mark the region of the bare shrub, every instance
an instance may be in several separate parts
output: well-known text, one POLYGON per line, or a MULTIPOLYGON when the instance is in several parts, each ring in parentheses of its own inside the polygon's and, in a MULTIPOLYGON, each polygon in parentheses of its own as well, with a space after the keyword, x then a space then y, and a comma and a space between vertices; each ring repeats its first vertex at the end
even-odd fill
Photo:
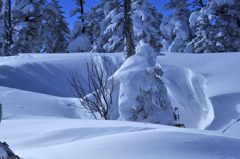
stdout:
POLYGON ((114 86, 114 80, 111 76, 116 70, 116 66, 113 66, 113 64, 108 63, 104 57, 102 58, 103 60, 101 64, 100 61, 96 60, 94 61, 92 57, 90 61, 91 62, 87 62, 87 79, 81 78, 81 77, 77 71, 72 71, 70 75, 70 83, 75 95, 79 100, 84 109, 87 110, 88 113, 92 114, 95 119, 97 119, 99 115, 102 119, 108 120, 109 118, 109 108, 113 101, 113 97, 112 97, 114 86))

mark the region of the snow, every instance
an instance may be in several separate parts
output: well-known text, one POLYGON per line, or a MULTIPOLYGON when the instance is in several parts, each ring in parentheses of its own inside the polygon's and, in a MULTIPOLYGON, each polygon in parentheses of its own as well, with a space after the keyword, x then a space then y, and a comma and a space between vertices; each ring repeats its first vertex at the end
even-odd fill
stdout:
POLYGON ((201 74, 193 72, 191 69, 183 67, 184 68, 173 66, 163 65, 163 69, 165 72, 165 78, 164 82, 166 83, 168 90, 168 94, 173 106, 179 108, 180 122, 185 124, 186 127, 205 129, 211 123, 214 118, 214 112, 213 107, 205 91, 205 86, 206 80, 201 74))
POLYGON ((186 158, 199 159, 204 158, 208 159, 231 158, 237 158, 240 154, 239 150, 240 146, 240 142, 239 138, 226 136, 216 133, 205 131, 188 130, 156 125, 132 123, 112 121, 87 121, 81 120, 59 119, 55 119, 9 120, 2 125, 1 138, 7 139, 11 143, 18 154, 25 158, 47 158, 56 159, 75 158, 78 156, 83 156, 87 159, 101 158, 105 158, 109 159, 113 158, 120 159, 122 158, 141 159, 149 158, 154 159, 158 159, 160 155, 162 158, 173 159, 177 156, 180 158, 186 158), (21 130, 15 126, 19 124, 23 125, 22 126, 21 130))
POLYGON ((87 36, 85 35, 80 35, 82 36, 78 36, 75 40, 74 38, 70 43, 68 47, 68 50, 71 52, 85 52, 90 50, 91 46, 91 42, 87 36))
MULTIPOLYGON (((240 54, 228 53, 224 54, 203 54, 199 55, 187 54, 169 54, 157 57, 157 65, 163 69, 164 73, 163 79, 166 85, 172 106, 179 106, 180 119, 188 128, 182 129, 158 124, 140 123, 120 121, 89 120, 89 115, 79 108, 78 100, 74 98, 68 83, 69 71, 76 70, 86 79, 86 63, 92 57, 101 61, 102 57, 97 54, 31 54, 12 57, 1 57, 0 68, 0 100, 3 105, 3 120, 0 127, 0 141, 6 141, 17 155, 27 159, 58 159, 75 158, 82 155, 86 159, 104 158, 108 159, 117 158, 145 159, 147 158, 156 159, 160 157, 168 159, 183 158, 200 159, 239 158, 240 141, 239 136, 240 124, 236 123, 224 133, 221 132, 230 124, 239 119, 240 109, 240 88, 238 84, 240 80, 239 65, 240 54)), ((107 60, 118 67, 123 62, 124 58, 122 54, 104 54, 107 60)), ((141 62, 137 68, 141 70, 151 65, 146 60, 141 62)), ((137 61, 129 59, 129 63, 122 66, 126 68, 137 61)), ((144 58, 139 55, 139 59, 144 58)), ((123 69, 126 73, 128 69, 123 69)), ((0 156, 2 155, 0 147, 0 156)))
POLYGON ((164 51, 175 52, 182 52, 184 48, 184 46, 187 40, 190 38, 191 34, 190 29, 188 25, 188 21, 185 17, 181 16, 166 16, 168 17, 164 17, 163 22, 162 20, 161 28, 160 28, 165 37, 166 37, 167 41, 164 45, 165 48, 163 49, 164 51), (171 41, 168 40, 170 39, 171 41))
POLYGON ((240 67, 239 62, 240 54, 236 53, 223 53, 221 54, 197 55, 196 56, 187 54, 178 55, 178 54, 171 55, 171 54, 159 58, 159 62, 162 64, 174 65, 178 67, 182 67, 183 66, 191 69, 193 72, 201 74, 206 80, 206 84, 205 88, 206 92, 212 103, 214 110, 215 117, 212 123, 207 129, 214 130, 223 130, 228 124, 232 123, 232 120, 236 120, 240 117, 239 115, 240 111, 237 109, 240 102, 239 98, 240 88, 238 83, 240 79, 238 67, 240 67))
POLYGON ((227 5, 225 4, 231 5, 235 4, 235 0, 213 0, 213 3, 214 1, 217 5, 221 6, 219 5, 227 5))
POLYGON ((166 88, 161 79, 162 71, 160 67, 155 67, 157 53, 152 49, 150 45, 140 42, 136 49, 136 54, 127 59, 121 67, 117 71, 113 76, 119 83, 119 90, 117 90, 119 95, 118 101, 119 117, 122 120, 141 121, 153 123, 159 123, 173 125, 174 123, 174 119, 171 104, 168 98, 166 88))

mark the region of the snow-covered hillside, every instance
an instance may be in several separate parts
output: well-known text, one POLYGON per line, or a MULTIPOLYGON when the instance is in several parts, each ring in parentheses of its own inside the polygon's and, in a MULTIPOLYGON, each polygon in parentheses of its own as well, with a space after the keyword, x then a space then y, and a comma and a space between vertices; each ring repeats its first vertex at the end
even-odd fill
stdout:
MULTIPOLYGON (((78 100, 74 98, 68 80, 70 71, 76 70, 86 79, 86 61, 92 57, 101 60, 100 54, 36 54, 22 55, 15 57, 2 57, 0 65, 0 100, 3 105, 3 119, 0 129, 0 141, 7 141, 16 154, 27 159, 59 159, 76 158, 76 156, 83 156, 87 159, 104 158, 128 158, 135 159, 144 158, 157 159, 160 157, 168 159, 183 158, 200 159, 239 158, 240 140, 239 135, 240 125, 236 124, 225 133, 220 132, 239 117, 240 111, 240 99, 239 101, 240 88, 238 82, 240 79, 239 64, 240 54, 229 54, 207 54, 202 55, 182 54, 168 54, 165 56, 158 56, 158 64, 163 68, 164 74, 164 79, 172 105, 179 108, 180 121, 190 128, 183 129, 166 126, 143 123, 136 123, 121 121, 102 121, 87 120, 90 116, 81 109, 77 108, 79 104, 78 100)), ((121 54, 106 54, 105 58, 118 68, 123 63, 124 59, 121 54)))

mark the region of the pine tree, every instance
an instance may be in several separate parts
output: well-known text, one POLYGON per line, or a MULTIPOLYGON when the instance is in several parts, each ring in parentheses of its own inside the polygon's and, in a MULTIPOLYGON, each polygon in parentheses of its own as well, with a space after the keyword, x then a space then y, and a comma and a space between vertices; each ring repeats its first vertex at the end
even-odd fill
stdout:
POLYGON ((160 28, 162 17, 161 13, 159 13, 155 7, 146 0, 132 0, 132 15, 134 30, 134 36, 135 46, 137 46, 139 42, 143 41, 148 44, 158 52, 161 50, 162 46, 161 42, 163 38, 160 28))
POLYGON ((188 49, 195 53, 212 52, 231 52, 240 51, 240 21, 239 17, 240 11, 240 2, 236 0, 234 4, 226 2, 224 3, 220 3, 216 1, 209 1, 207 6, 202 9, 198 14, 196 18, 192 20, 191 24, 192 28, 196 30, 196 36, 191 42, 188 47, 188 49))
POLYGON ((123 51, 124 46, 123 25, 123 9, 119 0, 114 0, 110 1, 106 0, 102 0, 99 5, 98 5, 94 8, 93 8, 88 16, 87 29, 88 34, 92 37, 92 41, 93 45, 92 47, 92 51, 99 52, 119 52, 123 51), (100 14, 96 15, 93 15, 97 12, 100 14), (91 35, 91 32, 95 34, 91 35))
POLYGON ((86 16, 84 12, 84 0, 75 0, 76 6, 76 8, 72 11, 71 16, 75 16, 78 15, 78 22, 77 20, 74 24, 74 28, 72 31, 70 38, 70 42, 68 48, 69 51, 72 52, 87 52, 91 50, 91 46, 92 44, 90 40, 91 40, 87 33, 86 32, 86 25, 85 18, 86 16))
POLYGON ((42 51, 42 31, 43 31, 42 27, 44 6, 45 4, 45 0, 15 0, 15 2, 13 8, 13 12, 15 29, 13 51, 16 53, 37 53, 42 51))
POLYGON ((191 4, 193 9, 195 10, 199 10, 205 6, 204 1, 202 0, 193 0, 193 2, 191 4))
MULTIPOLYGON (((126 30, 124 24, 125 20, 124 13, 124 7, 119 0, 114 0, 110 1, 106 0, 103 0, 87 14, 86 23, 86 33, 91 37, 93 45, 92 47, 92 51, 97 52, 123 52, 125 45, 124 43, 126 30)), ((161 47, 161 43, 160 42, 162 37, 159 29, 161 21, 161 14, 149 3, 145 0, 131 0, 131 10, 132 32, 133 46, 136 46, 141 41, 148 43, 157 51, 159 51, 161 47)))
POLYGON ((189 25, 189 21, 190 11, 187 6, 189 6, 188 1, 178 0, 170 0, 165 4, 164 8, 167 10, 172 10, 172 12, 169 16, 165 16, 162 22, 161 26, 161 30, 165 38, 163 42, 164 47, 163 50, 166 51, 166 50, 172 52, 184 52, 185 48, 187 44, 191 39, 191 33, 189 25))
POLYGON ((85 33, 85 26, 84 22, 85 24, 84 13, 84 6, 85 0, 75 0, 75 3, 76 7, 73 11, 72 9, 71 16, 75 16, 75 15, 79 14, 78 16, 79 20, 80 18, 82 23, 81 33, 85 33))
POLYGON ((167 10, 173 10, 173 11, 175 15, 180 14, 189 15, 189 11, 188 7, 189 5, 188 1, 184 0, 170 0, 164 5, 164 9, 167 10))
POLYGON ((68 36, 70 32, 66 20, 65 22, 65 17, 63 16, 63 12, 61 11, 61 7, 58 2, 58 0, 51 0, 51 1, 46 7, 44 13, 44 21, 45 23, 43 25, 43 38, 44 42, 43 47, 45 52, 54 53, 58 53, 65 52, 67 48, 68 44, 68 36))

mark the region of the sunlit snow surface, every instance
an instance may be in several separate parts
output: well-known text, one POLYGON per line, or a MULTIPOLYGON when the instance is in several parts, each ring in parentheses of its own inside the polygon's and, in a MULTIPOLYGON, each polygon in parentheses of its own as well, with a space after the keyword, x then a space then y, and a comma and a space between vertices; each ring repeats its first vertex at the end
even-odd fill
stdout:
MULTIPOLYGON (((164 79, 168 88, 172 103, 181 109, 182 116, 179 118, 188 125, 196 129, 183 129, 166 126, 148 124, 144 123, 135 123, 120 121, 106 121, 82 120, 89 119, 89 115, 79 108, 76 108, 79 104, 77 99, 73 96, 68 83, 69 71, 76 69, 82 74, 86 75, 86 62, 92 56, 98 58, 98 54, 52 54, 46 55, 36 54, 22 55, 15 57, 5 57, 1 58, 0 69, 0 99, 3 105, 4 119, 0 127, 0 141, 7 141, 13 150, 19 155, 25 159, 63 159, 76 158, 93 159, 97 158, 116 159, 142 159, 157 159, 161 158, 168 159, 188 159, 218 159, 222 158, 233 159, 238 159, 240 156, 240 137, 239 133, 240 129, 240 124, 236 124, 225 133, 220 132, 230 124, 240 117, 240 108, 240 73, 238 68, 240 68, 240 54, 204 54, 200 55, 184 54, 170 54, 158 57, 158 62, 162 67, 165 72, 164 79), (214 109, 208 113, 204 112, 205 108, 209 110, 212 105, 214 109), (204 128, 208 125, 207 130, 200 130, 197 128, 204 128)), ((114 64, 119 65, 123 62, 123 56, 118 54, 106 54, 106 58, 114 64)))

